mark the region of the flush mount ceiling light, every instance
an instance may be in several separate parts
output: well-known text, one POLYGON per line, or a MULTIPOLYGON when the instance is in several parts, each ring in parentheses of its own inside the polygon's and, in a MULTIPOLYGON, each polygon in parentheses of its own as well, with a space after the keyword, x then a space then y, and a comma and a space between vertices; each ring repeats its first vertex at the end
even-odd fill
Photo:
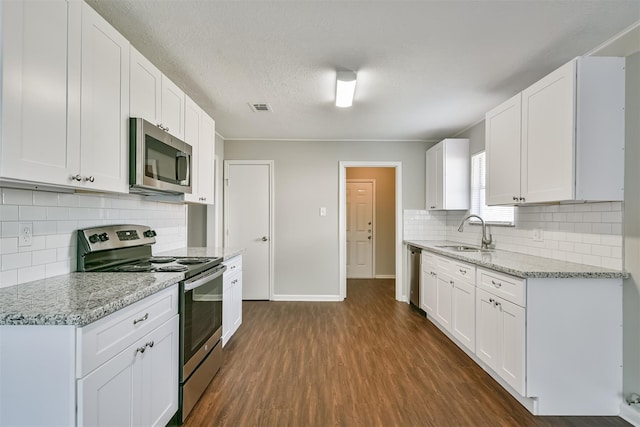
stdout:
POLYGON ((336 107, 352 107, 355 92, 356 82, 356 72, 344 70, 345 71, 337 71, 336 92, 336 107))

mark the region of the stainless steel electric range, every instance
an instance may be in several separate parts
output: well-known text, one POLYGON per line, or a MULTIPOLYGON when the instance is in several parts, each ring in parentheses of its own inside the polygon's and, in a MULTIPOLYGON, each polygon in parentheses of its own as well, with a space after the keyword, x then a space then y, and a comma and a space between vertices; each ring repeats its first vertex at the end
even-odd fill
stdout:
POLYGON ((222 276, 226 268, 222 263, 222 258, 152 256, 151 245, 155 244, 157 232, 146 226, 125 224, 127 225, 113 225, 77 230, 77 271, 118 273, 145 272, 184 272, 185 279, 180 282, 180 328, 179 371, 180 375, 179 394, 180 403, 177 418, 179 422, 184 421, 206 388, 220 368, 222 360, 222 346, 220 340, 222 332, 222 276))

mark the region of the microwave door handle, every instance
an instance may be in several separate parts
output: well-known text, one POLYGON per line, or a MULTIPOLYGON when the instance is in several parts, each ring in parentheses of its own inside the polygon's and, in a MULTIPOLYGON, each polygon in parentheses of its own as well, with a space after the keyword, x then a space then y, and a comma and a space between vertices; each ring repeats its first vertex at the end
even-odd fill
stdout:
POLYGON ((176 162, 175 166, 176 176, 176 182, 187 181, 189 176, 190 170, 190 164, 188 154, 179 151, 176 155, 176 162), (181 162, 186 162, 186 168, 185 166, 184 176, 181 176, 181 162))

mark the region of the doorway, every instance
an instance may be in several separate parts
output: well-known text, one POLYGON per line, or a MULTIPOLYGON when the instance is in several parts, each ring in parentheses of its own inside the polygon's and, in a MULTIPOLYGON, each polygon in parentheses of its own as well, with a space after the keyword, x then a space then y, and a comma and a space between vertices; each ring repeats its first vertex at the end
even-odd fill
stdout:
POLYGON ((274 211, 273 188, 273 160, 254 161, 228 160, 224 162, 225 168, 224 174, 225 186, 224 196, 225 222, 225 247, 234 248, 243 248, 243 300, 270 300, 273 293, 273 243, 274 211))
MULTIPOLYGON (((395 278, 395 300, 406 301, 406 291, 403 286, 402 255, 402 162, 340 161, 339 166, 339 276, 341 298, 347 298, 347 196, 347 176, 350 168, 392 168, 395 180, 395 195, 391 209, 395 211, 390 241, 390 248, 384 257, 393 263, 391 270, 392 274, 375 276, 381 278, 395 278)), ((382 260, 378 255, 375 265, 379 265, 382 260)), ((351 175, 355 179, 365 179, 361 176, 357 178, 351 175)), ((374 235, 378 228, 373 227, 374 235)), ((380 182, 376 181, 378 187, 380 182)), ((380 222, 377 217, 376 222, 380 222)))

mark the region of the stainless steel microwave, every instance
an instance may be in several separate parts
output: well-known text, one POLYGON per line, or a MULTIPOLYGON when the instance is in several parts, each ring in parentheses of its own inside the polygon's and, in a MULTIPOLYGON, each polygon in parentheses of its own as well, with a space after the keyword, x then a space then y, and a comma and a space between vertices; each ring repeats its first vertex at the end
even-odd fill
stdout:
POLYGON ((130 191, 146 194, 152 194, 160 192, 167 193, 192 193, 192 188, 191 164, 192 160, 192 147, 183 141, 173 136, 161 128, 141 118, 130 118, 130 191))

